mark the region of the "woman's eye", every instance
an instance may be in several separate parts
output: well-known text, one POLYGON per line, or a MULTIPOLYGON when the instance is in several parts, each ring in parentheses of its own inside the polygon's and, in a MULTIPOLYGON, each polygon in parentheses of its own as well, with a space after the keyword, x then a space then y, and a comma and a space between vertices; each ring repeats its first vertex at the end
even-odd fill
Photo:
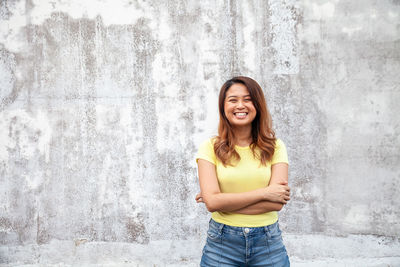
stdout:
POLYGON ((252 101, 252 99, 248 98, 250 99, 245 99, 245 101, 252 101))

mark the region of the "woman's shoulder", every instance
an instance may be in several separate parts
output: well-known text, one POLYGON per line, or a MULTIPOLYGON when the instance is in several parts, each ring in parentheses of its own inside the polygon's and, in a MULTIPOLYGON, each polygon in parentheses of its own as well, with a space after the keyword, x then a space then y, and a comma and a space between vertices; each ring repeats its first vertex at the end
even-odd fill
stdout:
POLYGON ((202 144, 201 142, 200 146, 207 145, 214 145, 215 141, 216 143, 217 137, 218 136, 214 136, 210 137, 202 141, 202 144))
POLYGON ((210 150, 214 151, 214 144, 216 141, 216 137, 214 136, 212 137, 210 137, 206 139, 200 143, 199 148, 201 150, 210 150))
POLYGON ((285 144, 280 138, 276 138, 275 143, 275 147, 277 148, 283 146, 285 146, 285 144))
POLYGON ((214 141, 215 143, 214 137, 212 137, 205 140, 200 144, 197 155, 196 160, 197 162, 199 158, 200 159, 204 159, 214 164, 216 163, 216 158, 214 150, 214 141))
POLYGON ((275 149, 271 162, 271 164, 273 164, 281 162, 288 163, 288 157, 286 147, 284 143, 281 139, 277 138, 276 137, 275 144, 275 149))

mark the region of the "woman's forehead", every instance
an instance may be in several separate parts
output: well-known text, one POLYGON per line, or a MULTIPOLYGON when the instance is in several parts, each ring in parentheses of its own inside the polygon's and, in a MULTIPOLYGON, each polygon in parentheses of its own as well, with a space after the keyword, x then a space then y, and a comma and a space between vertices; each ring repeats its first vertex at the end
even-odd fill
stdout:
POLYGON ((249 95, 249 92, 246 86, 242 84, 238 83, 235 83, 228 89, 226 93, 226 97, 233 96, 244 96, 249 95))

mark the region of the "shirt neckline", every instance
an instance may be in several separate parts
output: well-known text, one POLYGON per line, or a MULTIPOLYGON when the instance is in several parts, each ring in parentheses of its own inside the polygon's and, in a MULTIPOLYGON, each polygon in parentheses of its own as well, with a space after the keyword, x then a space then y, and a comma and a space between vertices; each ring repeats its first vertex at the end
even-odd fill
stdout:
POLYGON ((235 149, 236 148, 243 150, 251 148, 250 147, 250 145, 246 146, 241 146, 235 145, 235 149))

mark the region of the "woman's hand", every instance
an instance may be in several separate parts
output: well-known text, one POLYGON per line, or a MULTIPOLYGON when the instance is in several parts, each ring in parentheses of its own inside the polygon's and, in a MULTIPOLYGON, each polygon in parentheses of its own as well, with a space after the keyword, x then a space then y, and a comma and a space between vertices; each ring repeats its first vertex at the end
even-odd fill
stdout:
POLYGON ((279 202, 277 203, 287 204, 287 201, 291 200, 290 199, 290 189, 287 183, 288 182, 282 182, 275 184, 271 184, 267 187, 265 189, 266 194, 265 195, 265 200, 273 202, 279 202))
POLYGON ((201 192, 197 194, 195 198, 196 202, 199 203, 204 203, 203 200, 201 193, 201 192))

